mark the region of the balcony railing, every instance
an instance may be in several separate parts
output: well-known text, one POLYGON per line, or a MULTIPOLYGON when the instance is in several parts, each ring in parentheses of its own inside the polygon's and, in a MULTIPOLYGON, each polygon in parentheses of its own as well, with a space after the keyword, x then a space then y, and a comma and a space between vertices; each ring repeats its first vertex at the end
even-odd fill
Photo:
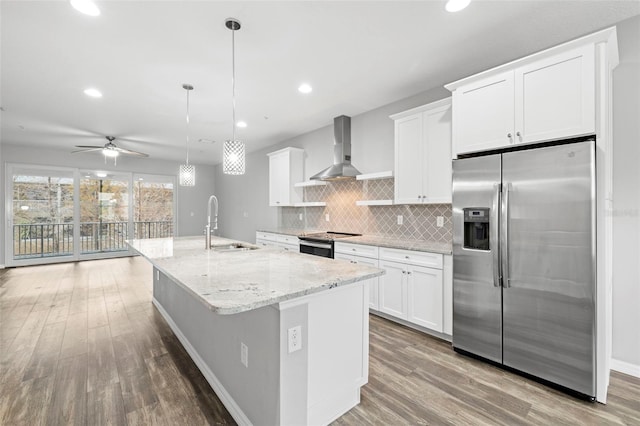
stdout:
MULTIPOLYGON (((74 254, 74 224, 70 223, 58 224, 37 223, 33 224, 14 224, 13 229, 14 259, 60 256, 70 256, 74 254)), ((128 222, 80 222, 80 254, 107 252, 126 251, 128 248, 125 241, 128 237, 128 222)), ((173 223, 169 221, 136 221, 134 225, 134 238, 139 239, 169 237, 173 236, 173 223)))

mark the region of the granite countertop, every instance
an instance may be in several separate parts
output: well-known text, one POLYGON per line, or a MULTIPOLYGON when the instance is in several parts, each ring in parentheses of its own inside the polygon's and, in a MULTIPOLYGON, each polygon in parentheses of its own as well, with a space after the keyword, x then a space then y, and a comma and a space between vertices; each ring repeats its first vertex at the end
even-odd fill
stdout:
MULTIPOLYGON (((362 265, 343 262, 337 262, 332 259, 285 251, 275 248, 259 248, 247 251, 217 251, 204 249, 204 237, 183 237, 134 240, 127 241, 132 248, 146 258, 157 268, 200 300, 213 311, 219 314, 232 314, 248 311, 305 295, 316 293, 363 280, 376 277, 384 274, 383 270, 362 265)), ((250 244, 218 237, 212 237, 213 247, 237 242, 249 246, 250 244)))
POLYGON ((372 236, 362 235, 364 236, 344 238, 337 240, 337 242, 370 245, 382 247, 402 249, 407 250, 420 251, 443 254, 452 254, 452 244, 440 242, 421 240, 399 239, 377 236, 372 236))
MULTIPOLYGON (((362 235, 357 237, 349 237, 336 240, 337 242, 370 245, 408 250, 421 251, 444 254, 452 254, 452 242, 442 242, 423 240, 400 239, 381 236, 362 235)), ((302 235, 317 232, 325 232, 327 231, 297 229, 291 228, 275 228, 273 229, 262 229, 258 232, 264 232, 288 235, 302 235)))

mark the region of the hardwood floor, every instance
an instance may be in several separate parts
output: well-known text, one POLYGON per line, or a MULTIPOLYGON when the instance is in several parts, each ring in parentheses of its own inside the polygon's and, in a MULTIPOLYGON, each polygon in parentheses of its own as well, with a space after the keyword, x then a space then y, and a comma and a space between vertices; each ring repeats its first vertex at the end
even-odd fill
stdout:
MULTIPOLYGON (((98 425, 105 424, 212 425, 235 423, 150 301, 152 277, 151 267, 143 258, 135 257, 0 270, 0 425, 98 425)), ((336 425, 465 424, 517 424, 640 425, 640 379, 612 372, 608 405, 594 404, 578 400, 532 381, 455 353, 447 343, 371 315, 369 383, 362 390, 362 403, 336 421, 336 425)))

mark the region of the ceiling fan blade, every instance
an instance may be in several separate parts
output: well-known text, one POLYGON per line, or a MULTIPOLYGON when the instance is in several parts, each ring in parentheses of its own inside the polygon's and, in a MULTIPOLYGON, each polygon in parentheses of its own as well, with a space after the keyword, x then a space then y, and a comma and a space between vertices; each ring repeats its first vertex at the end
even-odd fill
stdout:
POLYGON ((85 145, 75 145, 76 148, 96 149, 102 149, 103 147, 104 146, 100 146, 92 145, 93 146, 85 145))
POLYGON ((101 147, 86 147, 86 149, 82 149, 73 151, 71 151, 71 153, 88 152, 101 151, 104 149, 101 147))
POLYGON ((150 155, 136 151, 126 149, 118 147, 114 148, 113 149, 125 155, 131 155, 143 157, 147 157, 150 155))

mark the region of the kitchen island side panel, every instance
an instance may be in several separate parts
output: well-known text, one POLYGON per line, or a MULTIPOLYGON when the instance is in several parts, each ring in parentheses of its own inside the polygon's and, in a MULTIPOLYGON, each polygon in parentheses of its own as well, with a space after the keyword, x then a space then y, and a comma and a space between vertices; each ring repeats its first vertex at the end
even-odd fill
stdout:
POLYGON ((220 315, 213 312, 166 276, 154 268, 154 303, 171 318, 166 320, 180 331, 174 330, 178 336, 187 340, 187 344, 181 340, 200 369, 204 370, 198 359, 204 363, 224 390, 216 389, 205 371, 203 373, 238 423, 265 424, 279 424, 278 404, 279 384, 279 340, 276 336, 280 334, 279 311, 269 306, 233 315, 220 315), (241 363, 241 342, 248 347, 248 367, 241 363), (189 351, 189 345, 197 352, 197 356, 189 351), (231 401, 224 401, 230 397, 231 401))

